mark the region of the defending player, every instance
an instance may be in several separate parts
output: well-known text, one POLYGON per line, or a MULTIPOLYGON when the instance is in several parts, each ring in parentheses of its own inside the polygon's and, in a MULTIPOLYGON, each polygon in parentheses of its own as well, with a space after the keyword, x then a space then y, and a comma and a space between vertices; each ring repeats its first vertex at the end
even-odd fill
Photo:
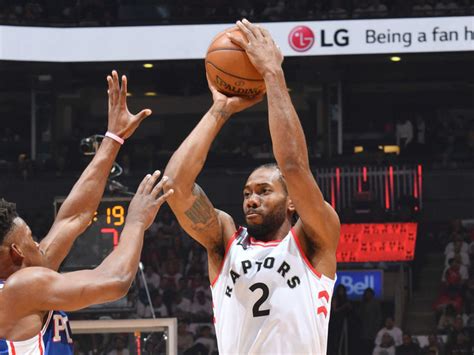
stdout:
POLYGON ((126 294, 137 270, 143 242, 144 231, 149 227, 168 194, 158 197, 165 179, 155 186, 159 172, 146 176, 140 185, 135 196, 131 201, 119 245, 96 269, 60 274, 57 270, 77 237, 86 229, 101 199, 110 170, 121 145, 122 139, 128 138, 151 111, 146 109, 135 115, 130 114, 126 105, 127 79, 123 75, 121 89, 116 71, 108 79, 109 115, 108 132, 94 158, 82 175, 63 204, 49 233, 39 244, 34 242, 31 231, 26 223, 16 214, 15 205, 0 199, 0 354, 65 355, 72 354, 72 341, 67 316, 58 310, 70 311, 118 299, 126 294))
POLYGON ((227 97, 219 92, 210 84, 214 102, 211 108, 171 158, 165 172, 169 178, 164 190, 172 187, 176 193, 168 200, 181 225, 189 234, 207 249, 219 353, 224 354, 264 353, 269 354, 326 354, 329 314, 336 269, 336 252, 340 230, 340 223, 336 212, 326 203, 310 169, 304 133, 288 93, 282 68, 283 56, 267 30, 243 20, 236 23, 248 40, 244 42, 230 36, 233 41, 245 49, 251 61, 263 77, 267 88, 270 133, 277 165, 265 165, 253 170, 243 189, 243 206, 247 227, 237 229, 231 216, 214 208, 202 189, 194 181, 202 169, 211 144, 220 130, 231 115, 257 103, 261 98, 247 99, 239 97, 227 97), (292 228, 291 220, 296 211, 300 218, 292 228))

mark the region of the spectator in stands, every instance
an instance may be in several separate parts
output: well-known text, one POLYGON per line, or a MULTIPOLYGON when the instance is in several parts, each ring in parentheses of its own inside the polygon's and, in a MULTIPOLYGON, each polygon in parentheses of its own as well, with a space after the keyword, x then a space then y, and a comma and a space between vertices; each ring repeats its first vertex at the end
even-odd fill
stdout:
POLYGON ((326 19, 329 17, 328 16, 323 6, 323 5, 322 1, 315 1, 310 4, 313 5, 309 7, 308 16, 309 19, 319 20, 322 19, 326 19))
POLYGON ((378 0, 369 0, 369 6, 367 10, 368 15, 371 17, 386 17, 388 14, 388 9, 386 5, 380 2, 382 1, 378 0))
POLYGON ((236 13, 236 17, 239 18, 253 18, 255 15, 254 6, 253 8, 252 3, 248 0, 243 0, 238 3, 236 13))
POLYGON ((459 255, 458 255, 448 261, 449 266, 443 271, 443 275, 442 280, 448 289, 452 289, 456 291, 460 291, 461 289, 467 281, 469 277, 468 271, 466 267, 461 264, 461 260, 459 255))
POLYGON ((176 293, 177 293, 176 288, 168 279, 163 278, 161 283, 161 287, 163 299, 163 302, 167 308, 170 315, 173 313, 173 306, 176 293))
POLYGON ((423 354, 444 355, 445 353, 444 345, 443 343, 439 341, 438 336, 434 334, 430 334, 428 337, 428 343, 429 344, 424 347, 423 346, 422 352, 423 354))
POLYGON ((172 314, 177 317, 181 320, 186 320, 190 319, 191 315, 191 301, 186 298, 182 297, 181 293, 176 293, 172 307, 172 314))
POLYGON ((445 255, 447 255, 450 253, 454 252, 456 249, 456 245, 458 245, 458 249, 460 253, 468 253, 469 249, 469 245, 465 242, 464 241, 462 235, 457 233, 453 233, 452 236, 452 241, 448 243, 445 249, 445 255))
POLYGON ((192 278, 192 282, 191 286, 194 292, 195 296, 199 291, 203 291, 207 298, 211 299, 211 290, 210 292, 209 282, 206 276, 200 275, 196 275, 192 278))
POLYGON ((457 289, 448 288, 442 292, 440 296, 434 304, 434 309, 439 312, 442 312, 446 306, 450 304, 454 306, 456 313, 461 313, 463 306, 463 300, 457 289))
POLYGON ((165 318, 169 316, 169 314, 168 310, 164 304, 163 301, 162 296, 160 292, 156 292, 153 299, 153 304, 156 317, 158 317, 165 318))
POLYGON ((474 14, 474 2, 471 0, 461 0, 459 1, 458 2, 459 6, 459 10, 455 11, 455 14, 458 15, 470 15, 474 14))
POLYGON ((203 291, 198 291, 195 296, 191 306, 191 312, 195 321, 200 322, 211 322, 211 317, 212 307, 211 303, 204 293, 203 291))
POLYGON ((472 355, 472 352, 469 343, 469 338, 466 334, 462 333, 458 333, 453 344, 448 344, 447 348, 448 348, 447 354, 451 355, 472 355))
POLYGON ((200 275, 204 274, 205 270, 205 263, 203 263, 199 254, 195 254, 193 258, 188 264, 186 267, 186 269, 185 273, 190 277, 192 277, 196 275, 200 275))
POLYGON ((352 17, 355 18, 366 18, 368 17, 370 12, 369 9, 369 5, 368 0, 355 0, 354 3, 355 3, 353 12, 352 13, 352 17))
POLYGON ((448 338, 447 342, 448 348, 451 347, 458 342, 458 336, 461 334, 468 338, 469 334, 467 330, 464 325, 463 317, 460 315, 456 316, 456 317, 452 327, 449 329, 448 334, 448 338))
POLYGON ((254 158, 257 159, 267 159, 265 160, 271 159, 273 158, 273 154, 272 151, 271 151, 268 143, 264 143, 260 145, 258 151, 255 153, 254 158))
POLYGON ((183 296, 184 297, 190 300, 192 300, 194 296, 194 291, 190 286, 190 284, 189 279, 182 277, 178 282, 177 292, 181 293, 183 296))
POLYGON ((444 309, 438 323, 438 331, 443 334, 447 334, 452 328, 456 319, 457 313, 455 308, 452 304, 448 304, 444 309))
POLYGON ((179 279, 180 279, 184 276, 179 272, 180 265, 177 259, 172 259, 171 261, 170 259, 166 265, 167 272, 162 277, 167 279, 173 284, 175 288, 177 288, 179 279))
POLYGON ((449 16, 455 14, 458 10, 459 8, 455 1, 451 0, 440 0, 436 3, 435 8, 435 15, 440 16, 449 16))
POLYGON ((466 287, 465 297, 466 311, 469 314, 474 313, 474 278, 471 277, 468 281, 466 287))
POLYGON ((337 353, 339 344, 340 337, 342 333, 344 323, 348 318, 353 308, 351 302, 348 300, 346 288, 344 285, 340 284, 336 287, 332 300, 331 307, 331 313, 329 327, 328 350, 328 354, 337 353))
POLYGON ((348 13, 346 9, 344 7, 341 0, 334 0, 330 2, 330 8, 328 12, 328 18, 331 19, 347 19, 348 17, 348 13))
POLYGON ((25 3, 24 9, 23 20, 28 23, 32 23, 37 22, 42 19, 41 18, 43 13, 43 9, 41 5, 38 1, 29 1, 25 3))
POLYGON ((416 355, 420 354, 420 348, 418 344, 414 343, 411 334, 405 332, 403 335, 403 341, 402 345, 396 347, 396 355, 416 355))
POLYGON ((181 354, 192 346, 194 341, 192 333, 188 331, 188 324, 185 322, 179 322, 178 325, 178 353, 181 354))
POLYGON ((378 332, 376 337, 375 340, 375 344, 379 346, 382 342, 382 338, 385 333, 388 333, 392 338, 394 342, 395 346, 397 346, 402 345, 403 341, 402 337, 402 333, 401 329, 396 326, 392 317, 387 317, 385 321, 385 326, 378 332))
POLYGON ((471 264, 470 261, 469 253, 461 251, 462 245, 462 241, 458 241, 454 243, 454 249, 445 254, 445 266, 448 267, 449 265, 449 260, 454 259, 460 260, 460 264, 464 266, 467 270, 469 269, 471 264))
POLYGON ((263 19, 271 21, 277 21, 281 20, 281 17, 285 9, 285 4, 283 0, 269 0, 266 7, 263 11, 261 15, 262 15, 263 19))
MULTIPOLYGON (((147 266, 145 269, 145 279, 150 292, 159 288, 161 279, 157 272, 151 266, 147 266)), ((140 288, 144 288, 143 282, 141 278, 140 281, 140 288)))
POLYGON ((394 355, 396 354, 396 350, 394 345, 394 341, 390 334, 388 333, 383 333, 383 335, 381 335, 380 344, 377 345, 374 349, 372 354, 375 355, 394 355))
POLYGON ((413 140, 414 136, 414 130, 413 125, 408 118, 404 117, 399 120, 396 125, 396 144, 400 147, 401 151, 406 150, 409 146, 413 140))
POLYGON ((117 335, 114 339, 114 349, 108 352, 107 355, 129 355, 130 353, 128 349, 126 348, 127 344, 126 345, 126 340, 123 336, 117 335))
MULTIPOLYGON (((151 318, 152 316, 151 308, 148 299, 145 289, 141 289, 138 294, 137 307, 137 314, 139 318, 151 318)), ((167 317, 169 313, 167 308, 163 303, 163 298, 161 292, 157 290, 158 291, 151 292, 150 297, 151 297, 156 317, 167 317)))
POLYGON ((372 288, 367 288, 364 292, 358 314, 360 322, 360 346, 358 352, 362 354, 368 354, 372 352, 375 337, 382 321, 382 312, 380 304, 375 298, 375 294, 372 288))
POLYGON ((211 326, 202 326, 199 330, 198 335, 194 343, 193 347, 184 353, 185 355, 206 354, 211 354, 217 349, 215 340, 211 333, 211 326))
POLYGON ((415 140, 417 152, 421 154, 425 153, 426 139, 426 123, 421 114, 416 114, 415 118, 415 122, 416 138, 415 140))
POLYGON ((412 15, 416 17, 421 16, 419 17, 426 16, 432 16, 433 14, 433 7, 426 1, 428 0, 416 0, 415 3, 412 8, 412 15))

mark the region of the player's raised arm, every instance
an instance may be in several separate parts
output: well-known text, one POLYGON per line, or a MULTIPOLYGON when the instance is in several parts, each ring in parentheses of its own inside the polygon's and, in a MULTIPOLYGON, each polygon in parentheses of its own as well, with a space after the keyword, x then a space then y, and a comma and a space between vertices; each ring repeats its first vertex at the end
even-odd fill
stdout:
POLYGON ((108 86, 108 130, 113 138, 105 137, 95 156, 74 186, 59 211, 55 221, 47 235, 40 243, 40 247, 45 254, 46 267, 57 270, 72 246, 75 240, 87 227, 102 197, 111 168, 121 146, 120 140, 131 136, 143 119, 152 114, 149 109, 143 110, 134 116, 128 111, 126 100, 127 96, 127 78, 122 75, 122 86, 120 84, 117 72, 113 71, 111 75, 107 76, 108 86))
POLYGON ((118 246, 98 267, 92 270, 85 270, 62 274, 43 267, 33 267, 25 268, 13 274, 6 283, 2 296, 8 304, 15 305, 16 310, 11 310, 18 318, 35 311, 47 311, 53 309, 61 309, 67 311, 77 310, 93 304, 98 304, 118 299, 125 295, 135 277, 140 259, 144 236, 144 231, 151 225, 160 207, 173 192, 172 190, 160 196, 166 177, 156 184, 160 172, 156 172, 152 175, 147 175, 143 180, 129 206, 125 225, 118 246), (11 297, 11 303, 7 300, 11 297))
MULTIPOLYGON (((283 55, 267 30, 244 20, 236 24, 247 37, 247 42, 230 35, 231 39, 244 48, 253 64, 264 78, 267 90, 269 117, 269 124, 274 154, 278 165, 287 183, 290 198, 294 203, 300 219, 295 227, 307 256, 311 258, 311 250, 317 249, 327 251, 331 254, 335 253, 339 237, 340 222, 337 215, 330 205, 326 203, 322 194, 310 170, 307 147, 303 130, 297 114, 291 101, 286 84, 282 67, 283 55)), ((336 269, 335 254, 334 261, 325 265, 318 264, 319 271, 333 277, 336 269)))
POLYGON ((214 103, 210 109, 202 118, 198 124, 175 152, 166 167, 165 174, 169 179, 164 189, 173 188, 175 192, 168 202, 183 229, 208 250, 223 247, 223 230, 231 229, 231 234, 236 230, 232 218, 223 212, 215 210, 204 192, 195 182, 198 175, 202 170, 212 143, 219 132, 231 115, 253 105, 261 100, 261 97, 251 99, 239 97, 228 97, 218 92, 214 86, 209 81, 209 86, 212 93, 214 103))

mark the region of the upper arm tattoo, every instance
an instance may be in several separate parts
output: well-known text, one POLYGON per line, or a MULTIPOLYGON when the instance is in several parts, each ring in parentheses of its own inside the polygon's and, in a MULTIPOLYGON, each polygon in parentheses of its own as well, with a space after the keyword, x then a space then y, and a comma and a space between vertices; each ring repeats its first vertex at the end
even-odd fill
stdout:
POLYGON ((197 197, 196 198, 191 207, 187 210, 185 212, 186 217, 192 222, 192 228, 198 231, 206 229, 214 225, 217 225, 216 213, 212 205, 204 192, 200 186, 196 184, 194 184, 192 195, 197 197))

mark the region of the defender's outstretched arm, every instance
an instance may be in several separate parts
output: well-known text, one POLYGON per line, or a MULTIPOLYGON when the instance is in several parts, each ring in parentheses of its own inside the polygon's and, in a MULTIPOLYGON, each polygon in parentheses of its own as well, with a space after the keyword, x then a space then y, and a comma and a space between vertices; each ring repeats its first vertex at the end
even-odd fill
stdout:
MULTIPOLYGON (((47 235, 40 243, 40 248, 45 253, 46 267, 56 271, 69 252, 76 238, 87 228, 102 197, 111 168, 120 148, 120 144, 109 138, 105 138, 93 159, 74 186, 61 207, 55 221, 47 235)), ((126 101, 127 89, 127 77, 122 75, 122 85, 120 86, 117 72, 113 71, 107 78, 108 84, 108 109, 109 113, 108 124, 108 131, 124 139, 131 136, 143 119, 150 115, 151 111, 146 109, 133 116, 128 110, 126 101)))
POLYGON ((98 267, 92 270, 84 270, 62 274, 44 267, 31 267, 25 268, 13 274, 8 280, 1 297, 5 299, 7 304, 12 304, 14 308, 9 310, 14 318, 20 318, 29 314, 33 311, 46 311, 60 309, 66 311, 71 311, 81 309, 93 304, 97 304, 115 300, 126 295, 137 271, 143 244, 144 231, 151 225, 160 207, 168 197, 172 194, 172 190, 159 197, 165 178, 155 185, 160 173, 156 172, 152 175, 147 175, 143 180, 130 204, 124 228, 118 246, 98 267))

